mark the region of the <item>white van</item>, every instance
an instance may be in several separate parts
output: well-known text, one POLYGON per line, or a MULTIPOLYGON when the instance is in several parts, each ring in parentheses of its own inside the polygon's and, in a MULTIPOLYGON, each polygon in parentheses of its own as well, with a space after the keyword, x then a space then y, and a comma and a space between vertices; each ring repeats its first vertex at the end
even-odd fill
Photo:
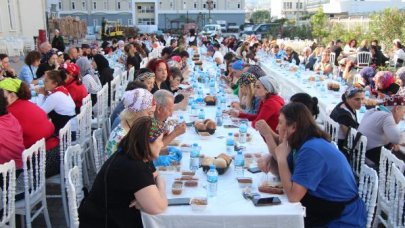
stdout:
POLYGON ((221 26, 217 24, 209 24, 204 26, 201 32, 201 35, 208 36, 214 36, 216 34, 221 35, 221 26))

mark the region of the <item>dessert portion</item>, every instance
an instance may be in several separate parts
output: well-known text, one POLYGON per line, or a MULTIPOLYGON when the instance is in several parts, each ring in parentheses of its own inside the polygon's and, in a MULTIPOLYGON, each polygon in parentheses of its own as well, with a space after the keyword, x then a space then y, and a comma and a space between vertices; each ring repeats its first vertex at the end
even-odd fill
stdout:
POLYGON ((175 195, 180 195, 182 193, 183 183, 180 181, 175 181, 172 185, 172 194, 175 195))
POLYGON ((265 184, 258 187, 259 192, 273 194, 280 194, 280 195, 284 193, 283 191, 283 187, 280 185, 276 185, 272 186, 272 185, 265 184))
POLYGON ((221 154, 214 158, 212 157, 206 156, 203 158, 201 163, 203 168, 203 171, 206 172, 209 170, 210 166, 210 165, 214 164, 215 165, 218 172, 218 174, 222 175, 229 167, 232 161, 232 157, 231 157, 224 153, 221 153, 221 154))
POLYGON ((217 101, 216 97, 209 95, 205 97, 204 100, 204 101, 206 104, 211 106, 216 105, 216 101, 217 101))
POLYGON ((185 186, 188 187, 194 187, 198 186, 198 181, 192 180, 187 180, 189 181, 185 181, 185 186))
POLYGON ((340 89, 340 84, 336 82, 330 82, 326 84, 328 85, 327 86, 328 90, 337 91, 341 90, 340 89))

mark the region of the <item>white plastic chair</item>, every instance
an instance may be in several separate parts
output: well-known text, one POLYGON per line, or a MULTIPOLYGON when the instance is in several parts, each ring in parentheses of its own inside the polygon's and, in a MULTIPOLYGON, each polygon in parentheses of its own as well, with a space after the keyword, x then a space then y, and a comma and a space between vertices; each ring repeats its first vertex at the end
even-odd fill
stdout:
POLYGON ((25 223, 28 228, 32 227, 31 222, 41 213, 43 212, 47 228, 51 228, 51 224, 49 215, 47 207, 46 195, 45 182, 45 172, 46 156, 45 139, 43 138, 38 141, 28 149, 24 150, 22 156, 23 168, 24 182, 25 198, 16 202, 16 214, 21 215, 21 221, 23 225, 25 216, 25 223), (41 204, 41 207, 37 207, 38 204, 41 204), (35 212, 33 216, 31 212, 35 212), (34 208, 35 206, 35 210, 31 210, 34 208))
POLYGON ((329 63, 333 65, 331 66, 335 66, 336 54, 335 52, 331 52, 330 55, 329 63))
POLYGON ((392 167, 394 166, 398 168, 402 173, 404 170, 404 161, 400 160, 387 149, 382 146, 380 158, 379 175, 379 182, 378 199, 375 219, 373 227, 378 227, 378 224, 381 223, 386 227, 388 226, 387 219, 382 216, 381 211, 388 215, 390 211, 390 207, 392 206, 392 199, 389 193, 390 188, 390 184, 392 177, 392 167))
POLYGON ((392 180, 390 184, 390 196, 392 200, 390 207, 390 212, 388 216, 388 218, 389 222, 388 227, 403 228, 405 227, 405 218, 404 220, 405 213, 404 209, 405 195, 405 178, 402 171, 395 166, 392 166, 392 171, 391 169, 392 176, 392 180))
POLYGON ((351 165, 353 172, 356 177, 360 177, 361 169, 365 163, 365 157, 367 142, 367 137, 363 135, 361 136, 356 145, 354 145, 354 141, 358 132, 357 131, 356 129, 351 128, 348 137, 348 146, 350 149, 351 165))
POLYGON ((0 200, 2 210, 2 214, 0 216, 0 227, 8 227, 15 228, 15 203, 16 179, 16 168, 14 160, 8 162, 0 165, 0 176, 2 180, 1 191, 1 202, 0 200))
MULTIPOLYGON (((83 187, 83 172, 81 156, 82 154, 82 149, 80 145, 70 146, 65 153, 65 157, 64 162, 65 164, 64 167, 66 175, 73 167, 78 167, 79 172, 79 176, 78 178, 81 184, 81 187, 83 187)), ((80 191, 77 191, 76 194, 77 199, 81 201, 84 197, 82 190, 80 187, 80 191)), ((66 180, 64 181, 67 181, 68 177, 66 176, 66 180)))
POLYGON ((102 128, 101 130, 100 128, 94 131, 93 132, 92 138, 93 142, 93 148, 95 161, 96 173, 98 173, 106 159, 107 156, 105 152, 105 143, 103 143, 107 141, 103 140, 102 132, 102 128))
POLYGON ((339 128, 339 124, 333 120, 328 116, 327 116, 325 121, 324 122, 324 131, 331 135, 331 140, 335 142, 336 143, 338 143, 338 136, 339 128))
POLYGON ((371 59, 371 53, 369 52, 358 52, 357 55, 357 67, 361 69, 361 68, 368 67, 370 65, 371 59))
POLYGON ((67 224, 68 225, 69 225, 69 221, 67 203, 66 193, 65 182, 64 158, 64 154, 68 147, 71 146, 71 122, 69 121, 63 128, 59 130, 59 135, 60 157, 60 174, 47 178, 47 184, 56 184, 60 185, 61 193, 60 195, 47 195, 47 198, 61 198, 64 211, 65 220, 67 224))
MULTIPOLYGON (((71 143, 73 145, 77 144, 80 145, 84 152, 82 156, 82 160, 84 165, 84 169, 81 170, 84 172, 82 172, 86 185, 89 185, 90 183, 88 175, 88 163, 86 160, 90 156, 86 156, 86 153, 91 151, 91 133, 87 135, 86 124, 89 124, 86 120, 86 109, 87 107, 82 106, 79 114, 75 117, 77 121, 76 137, 76 141, 71 143)), ((87 103, 86 106, 90 106, 87 103)), ((67 171, 66 168, 65 171, 67 171)))
POLYGON ((96 115, 94 119, 92 121, 92 127, 93 129, 102 127, 103 122, 106 121, 108 114, 108 84, 105 84, 102 89, 98 92, 97 93, 97 102, 95 106, 96 106, 96 115))
POLYGON ((117 77, 115 77, 111 82, 111 86, 110 93, 111 91, 110 102, 110 112, 111 114, 114 110, 119 100, 118 93, 120 89, 120 84, 121 76, 117 77))
POLYGON ((79 227, 79 223, 78 208, 80 204, 81 200, 77 199, 79 198, 77 194, 77 193, 82 191, 81 190, 82 184, 80 180, 80 173, 79 168, 76 166, 69 170, 67 177, 67 184, 66 182, 68 199, 69 209, 69 218, 70 228, 77 228, 79 227))
POLYGON ((361 169, 359 185, 359 195, 360 197, 364 202, 366 206, 367 212, 367 223, 366 227, 369 228, 371 227, 373 221, 373 217, 376 205, 377 198, 378 192, 378 179, 377 172, 373 169, 367 166, 368 165, 363 165, 361 169))

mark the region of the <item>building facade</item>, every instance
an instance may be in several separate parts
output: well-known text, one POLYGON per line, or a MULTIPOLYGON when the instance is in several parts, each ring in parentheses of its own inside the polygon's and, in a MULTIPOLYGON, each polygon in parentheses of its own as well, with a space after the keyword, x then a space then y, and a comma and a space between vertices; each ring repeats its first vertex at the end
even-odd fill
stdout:
POLYGON ((365 15, 372 12, 384 10, 386 8, 392 8, 405 9, 405 1, 401 0, 307 0, 307 10, 314 13, 318 8, 323 7, 325 13, 335 16, 336 15, 365 15))
POLYGON ((306 13, 306 0, 272 0, 271 3, 271 17, 277 19, 283 18, 292 19, 297 19, 301 16, 306 13))
POLYGON ((245 0, 211 0, 212 3, 206 0, 159 0, 158 21, 159 29, 164 30, 178 26, 178 24, 195 22, 200 28, 207 24, 212 23, 216 24, 217 21, 223 21, 235 23, 239 26, 245 22, 245 0))
POLYGON ((45 14, 46 5, 45 0, 31 0, 27 1, 17 0, 0 0, 0 37, 20 37, 33 38, 33 36, 38 36, 38 31, 41 29, 46 30, 46 12, 45 14))

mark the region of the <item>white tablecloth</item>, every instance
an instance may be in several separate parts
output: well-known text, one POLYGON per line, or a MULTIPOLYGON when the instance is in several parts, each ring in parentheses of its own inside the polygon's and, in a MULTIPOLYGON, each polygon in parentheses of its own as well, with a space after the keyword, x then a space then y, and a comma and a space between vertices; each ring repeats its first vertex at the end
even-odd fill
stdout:
MULTIPOLYGON (((209 199, 208 206, 205 211, 199 212, 192 211, 191 206, 171 206, 162 214, 153 216, 142 212, 142 219, 145 227, 166 227, 187 228, 191 227, 195 228, 199 227, 203 228, 228 227, 303 227, 304 223, 303 219, 305 213, 303 208, 300 203, 289 203, 285 195, 279 196, 283 204, 275 206, 255 207, 250 200, 245 200, 242 195, 242 190, 238 185, 233 172, 233 162, 231 166, 225 174, 219 176, 218 185, 218 196, 209 199)), ((225 129, 219 126, 214 135, 206 137, 197 135, 192 127, 188 127, 186 134, 180 137, 179 142, 190 144, 197 142, 202 147, 201 154, 215 156, 221 153, 226 153, 226 136, 228 132, 237 132, 238 128, 225 129)), ((173 196, 171 192, 171 186, 175 178, 181 176, 181 173, 175 172, 159 172, 166 177, 166 190, 168 198, 206 196, 206 176, 200 168, 196 174, 199 179, 198 187, 185 187, 181 195, 177 196, 173 196)), ((267 153, 267 147, 260 135, 249 125, 248 132, 252 134, 253 140, 245 144, 246 148, 246 152, 255 153, 260 152, 267 153)), ((258 186, 266 175, 262 173, 256 174, 251 174, 245 170, 245 176, 250 176, 254 178, 253 186, 258 186)), ((206 118, 215 119, 215 107, 204 107, 206 114, 206 118)), ((188 170, 189 162, 189 153, 183 153, 182 166, 182 170, 188 170)), ((187 112, 182 113, 187 121, 189 117, 187 112)), ((263 197, 268 197, 273 195, 267 194, 262 194, 263 197)), ((225 124, 230 123, 231 119, 226 119, 225 124)), ((176 113, 173 118, 175 118, 180 113, 176 113)))

